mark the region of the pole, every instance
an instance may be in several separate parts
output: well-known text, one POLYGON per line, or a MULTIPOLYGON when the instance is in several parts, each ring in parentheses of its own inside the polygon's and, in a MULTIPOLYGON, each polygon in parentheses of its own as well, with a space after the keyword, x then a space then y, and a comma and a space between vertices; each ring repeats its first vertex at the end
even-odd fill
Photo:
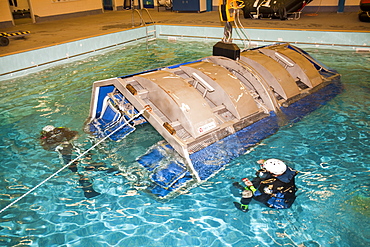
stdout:
POLYGON ((343 13, 344 11, 345 4, 345 0, 338 0, 338 9, 337 13, 343 13))

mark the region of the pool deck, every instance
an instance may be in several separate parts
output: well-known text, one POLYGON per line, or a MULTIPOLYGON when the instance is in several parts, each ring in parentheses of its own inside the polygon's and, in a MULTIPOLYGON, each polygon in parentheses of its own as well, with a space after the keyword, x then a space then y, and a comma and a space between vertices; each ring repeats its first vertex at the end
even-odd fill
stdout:
MULTIPOLYGON (((0 29, 1 32, 24 31, 30 31, 31 33, 23 38, 17 39, 12 37, 8 46, 0 46, 0 57, 51 46, 96 36, 122 31, 133 28, 132 22, 133 10, 123 10, 121 11, 107 11, 102 14, 85 16, 54 21, 43 22, 34 24, 30 23, 30 19, 20 19, 16 20, 16 26, 7 28, 0 29)), ((357 12, 331 13, 319 12, 317 13, 302 13, 298 20, 293 19, 284 21, 277 19, 246 19, 241 16, 241 20, 244 27, 248 28, 284 30, 312 30, 328 32, 332 31, 351 32, 369 32, 370 36, 370 23, 363 22, 359 21, 357 12)), ((159 11, 152 9, 149 11, 153 19, 156 24, 195 26, 203 26, 222 27, 223 25, 219 19, 219 15, 217 11, 198 13, 171 12, 162 9, 159 11)), ((140 27, 139 22, 139 16, 134 14, 135 27, 140 27)), ((149 22, 150 20, 145 12, 143 15, 144 19, 149 22)))

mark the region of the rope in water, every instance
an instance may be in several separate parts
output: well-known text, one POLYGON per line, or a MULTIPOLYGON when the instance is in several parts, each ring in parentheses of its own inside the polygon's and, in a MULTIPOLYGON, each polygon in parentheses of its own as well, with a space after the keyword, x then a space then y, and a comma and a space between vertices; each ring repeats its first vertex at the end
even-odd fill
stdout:
POLYGON ((130 122, 141 115, 142 115, 146 108, 142 109, 138 114, 134 115, 131 119, 127 120, 124 124, 120 126, 102 139, 95 144, 76 158, 72 160, 67 164, 54 173, 37 185, 8 205, 2 209, 0 210, 0 214, 10 207, 12 206, 28 195, 34 191, 39 187, 55 176, 60 172, 71 165, 71 164, 87 154, 87 153, 93 149, 108 138, 130 122))

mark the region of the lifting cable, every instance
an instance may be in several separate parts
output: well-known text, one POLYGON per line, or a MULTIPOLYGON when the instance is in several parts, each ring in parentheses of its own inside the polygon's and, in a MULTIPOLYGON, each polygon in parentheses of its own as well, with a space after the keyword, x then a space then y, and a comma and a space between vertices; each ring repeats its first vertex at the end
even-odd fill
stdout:
POLYGON ((251 40, 242 24, 240 20, 240 10, 245 7, 244 2, 240 0, 221 0, 219 6, 219 11, 221 22, 225 22, 224 31, 224 35, 222 41, 226 43, 232 43, 232 21, 236 28, 237 34, 244 45, 244 51, 251 47, 250 46, 251 40))
POLYGON ((234 22, 234 23, 236 27, 236 31, 239 37, 244 45, 244 49, 241 51, 244 51, 250 48, 251 44, 251 40, 248 34, 245 30, 245 29, 240 20, 240 10, 239 8, 235 10, 236 14, 235 14, 236 16, 234 22), (245 37, 242 37, 243 36, 245 37))
POLYGON ((86 155, 86 154, 97 146, 108 138, 130 122, 144 113, 144 112, 147 108, 142 109, 142 110, 116 129, 110 133, 87 150, 81 154, 76 158, 72 160, 67 164, 65 165, 53 174, 51 175, 40 183, 18 198, 2 209, 0 210, 0 214, 10 207, 12 206, 25 197, 29 194, 36 190, 39 187, 55 176, 60 172, 71 165, 74 162, 86 155))

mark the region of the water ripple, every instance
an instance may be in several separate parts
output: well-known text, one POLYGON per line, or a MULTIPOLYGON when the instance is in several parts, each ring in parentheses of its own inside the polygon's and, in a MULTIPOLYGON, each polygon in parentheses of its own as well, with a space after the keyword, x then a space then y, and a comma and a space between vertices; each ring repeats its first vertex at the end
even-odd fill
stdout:
MULTIPOLYGON (((170 201, 158 201, 141 190, 147 175, 135 160, 151 146, 162 139, 150 125, 142 126, 120 143, 106 142, 95 151, 90 159, 84 158, 78 166, 79 172, 93 181, 94 187, 101 195, 93 199, 85 199, 78 182, 78 176, 67 169, 0 216, 0 244, 7 246, 27 245, 32 246, 204 246, 210 247, 281 246, 315 247, 320 246, 369 246, 369 153, 369 125, 370 93, 367 64, 370 55, 339 51, 312 51, 316 57, 341 73, 345 91, 327 104, 295 124, 285 126, 278 132, 230 163, 227 168, 205 183, 170 201), (281 158, 300 172, 297 177, 298 196, 291 209, 279 211, 270 209, 253 200, 249 212, 244 213, 234 208, 233 201, 240 200, 229 191, 233 182, 238 181, 243 177, 252 177, 258 167, 254 161, 271 157, 281 158), (87 166, 97 166, 120 169, 120 173, 113 175, 102 169, 86 171, 87 166)), ((80 132, 77 146, 83 151, 94 141, 81 131, 89 108, 92 81, 136 72, 161 66, 193 60, 210 54, 213 44, 199 42, 171 43, 160 41, 147 53, 146 44, 142 44, 57 67, 18 79, 1 82, 0 141, 1 162, 0 179, 0 205, 3 207, 49 176, 63 165, 55 153, 45 151, 38 144, 39 131, 46 125, 67 126, 80 132)))

